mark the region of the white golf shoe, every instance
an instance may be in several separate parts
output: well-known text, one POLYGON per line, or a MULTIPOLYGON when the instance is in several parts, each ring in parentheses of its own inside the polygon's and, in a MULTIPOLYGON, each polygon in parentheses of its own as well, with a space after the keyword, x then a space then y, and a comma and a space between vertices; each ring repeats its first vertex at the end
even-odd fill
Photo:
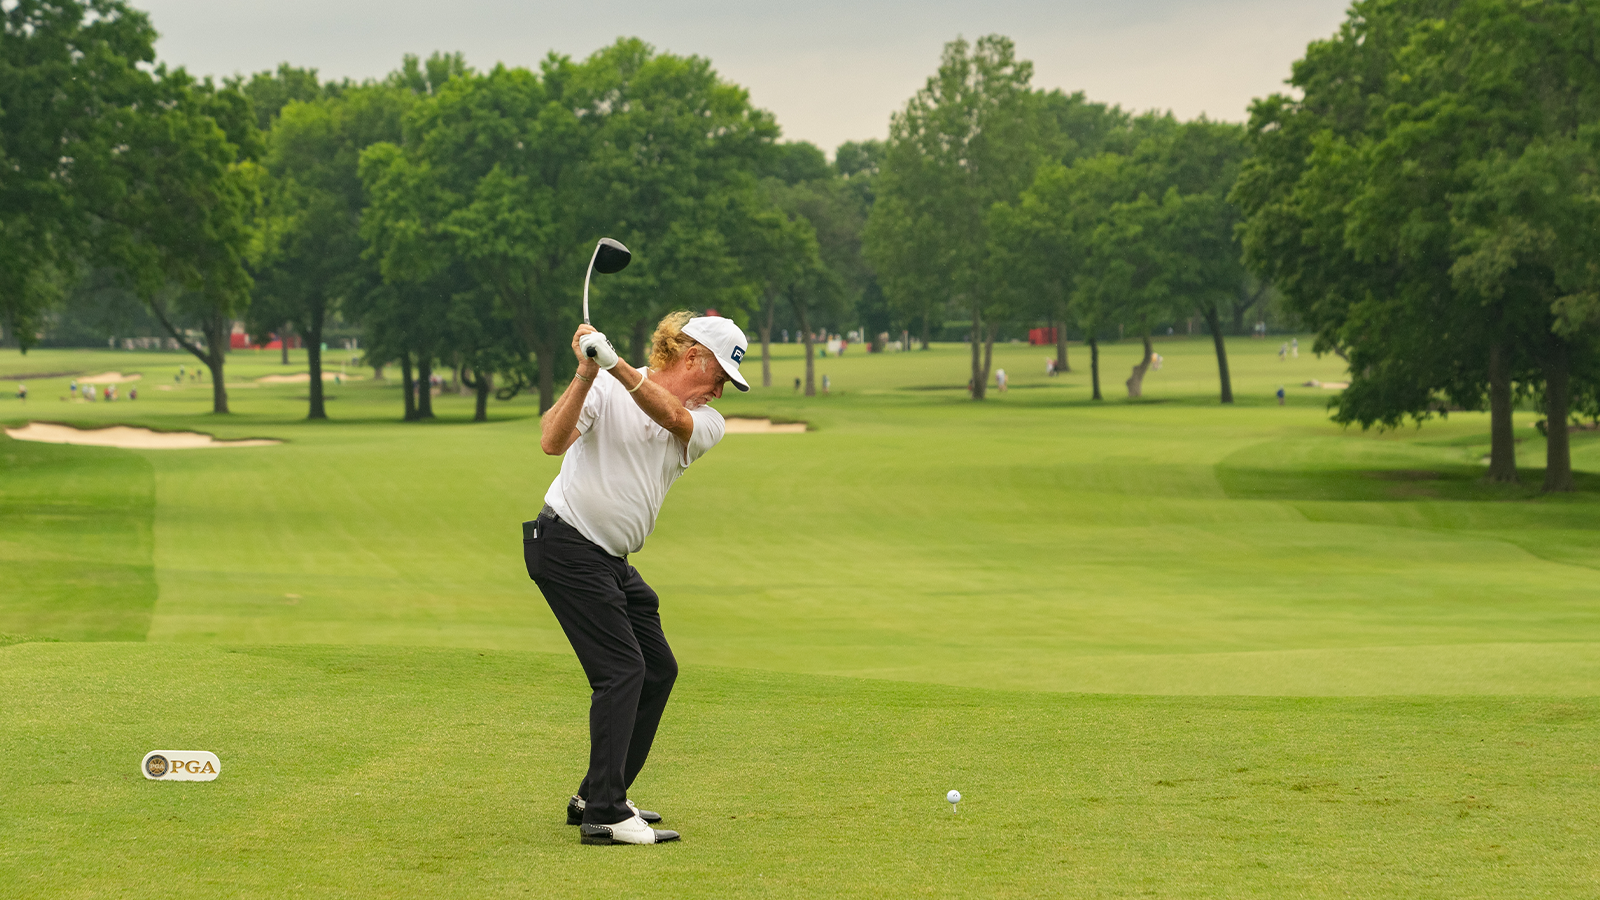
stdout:
MULTIPOLYGON (((586 807, 586 800, 574 794, 570 799, 567 809, 567 825, 581 825, 583 817, 583 813, 586 807)), ((658 813, 652 811, 639 809, 631 800, 625 800, 627 807, 648 824, 654 825, 662 820, 662 816, 658 813)))
POLYGON ((651 829, 637 814, 622 822, 608 825, 596 825, 584 824, 580 826, 581 843, 588 845, 634 844, 652 844, 678 840, 680 836, 676 831, 651 829))

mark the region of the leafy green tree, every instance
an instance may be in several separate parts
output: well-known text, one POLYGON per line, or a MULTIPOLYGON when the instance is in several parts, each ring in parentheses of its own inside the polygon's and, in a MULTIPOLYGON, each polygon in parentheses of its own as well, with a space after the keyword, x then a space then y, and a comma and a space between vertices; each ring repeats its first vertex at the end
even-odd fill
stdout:
POLYGON ((630 269, 598 286, 607 321, 617 337, 627 336, 633 360, 643 361, 647 339, 660 317, 668 310, 716 308, 740 319, 753 304, 757 287, 744 273, 748 258, 737 249, 762 208, 757 183, 761 165, 776 153, 777 126, 770 114, 752 107, 746 89, 723 80, 705 59, 660 53, 638 39, 622 39, 592 55, 576 67, 569 90, 573 104, 594 131, 588 145, 589 206, 594 214, 583 252, 591 250, 593 238, 607 232, 624 240, 636 257, 630 269))
POLYGON ((152 76, 138 66, 153 62, 155 33, 146 16, 119 0, 17 0, 0 5, 0 240, 0 332, 9 332, 24 352, 34 343, 44 311, 60 298, 93 250, 95 223, 117 199, 122 181, 118 163, 130 147, 123 126, 154 98, 152 76))
POLYGON ((1451 404, 1491 412, 1491 480, 1516 480, 1511 412, 1518 393, 1539 395, 1547 414, 1546 490, 1572 489, 1566 430, 1576 374, 1579 402, 1589 395, 1595 331, 1563 317, 1566 300, 1587 290, 1593 203, 1584 197, 1596 156, 1584 148, 1584 129, 1597 118, 1600 76, 1590 48, 1596 4, 1494 0, 1403 4, 1359 2, 1335 38, 1311 45, 1292 78, 1304 97, 1275 96, 1256 102, 1250 130, 1255 155, 1245 166, 1235 195, 1248 214, 1243 234, 1249 261, 1283 290, 1286 302, 1318 331, 1318 349, 1341 352, 1351 361, 1352 387, 1334 402, 1336 420, 1390 428, 1406 418, 1423 420, 1451 404))
POLYGON ((229 412, 223 370, 234 321, 248 306, 252 281, 244 263, 254 237, 251 224, 259 199, 260 168, 252 160, 260 151, 260 141, 247 100, 236 90, 190 79, 184 71, 156 68, 151 99, 120 120, 126 150, 113 154, 118 195, 104 210, 95 233, 94 260, 114 267, 178 344, 198 358, 209 369, 215 414, 229 412))
POLYGON ((288 322, 305 340, 311 380, 308 419, 326 418, 321 359, 324 326, 343 299, 370 292, 377 277, 376 268, 363 258, 367 244, 360 230, 365 197, 358 168, 361 151, 376 142, 399 140, 402 118, 414 102, 411 92, 378 83, 345 89, 339 96, 305 102, 296 100, 283 107, 269 134, 263 163, 267 174, 255 297, 251 309, 251 332, 261 334, 288 322))
POLYGON ((790 289, 806 271, 819 264, 814 230, 805 221, 798 221, 780 208, 767 192, 754 192, 745 199, 751 207, 743 214, 747 224, 733 239, 731 249, 740 263, 742 280, 747 284, 752 295, 746 303, 758 333, 761 346, 762 386, 771 387, 770 346, 775 317, 790 289))
POLYGON ((249 100, 256 119, 256 127, 263 132, 270 131, 283 109, 293 102, 309 103, 331 96, 336 96, 349 86, 347 82, 321 82, 316 69, 295 67, 284 61, 275 71, 263 71, 252 74, 248 79, 237 77, 228 80, 229 86, 235 88, 249 100))
POLYGON ((861 299, 874 285, 873 274, 866 265, 861 248, 869 200, 863 196, 864 176, 853 183, 828 164, 821 150, 806 142, 781 144, 763 187, 766 197, 782 218, 781 232, 775 236, 766 260, 771 272, 781 273, 780 277, 763 279, 767 299, 761 328, 769 341, 776 297, 784 300, 797 325, 806 351, 805 395, 815 396, 815 334, 837 328, 858 306, 861 299))
POLYGON ((1010 39, 989 35, 972 44, 960 39, 946 45, 939 70, 893 119, 865 241, 866 251, 889 298, 909 318, 921 321, 925 345, 931 318, 946 304, 959 304, 971 317, 972 397, 984 399, 995 328, 1006 312, 989 255, 988 212, 995 203, 1013 201, 1030 184, 1040 162, 1059 155, 1059 133, 1043 94, 1031 90, 1032 63, 1016 60, 1010 39))
POLYGON ((555 372, 569 359, 568 340, 579 314, 577 289, 596 236, 609 233, 630 245, 636 261, 626 273, 596 282, 592 305, 598 323, 618 322, 637 335, 665 307, 707 307, 748 293, 727 238, 744 224, 742 196, 753 187, 755 163, 776 133, 769 116, 751 108, 744 90, 721 81, 705 60, 658 54, 639 40, 622 40, 579 63, 552 54, 536 72, 499 67, 483 75, 467 73, 438 84, 407 120, 405 146, 376 144, 364 155, 362 171, 376 210, 369 235, 388 279, 426 280, 457 261, 513 325, 521 345, 534 353, 542 409, 553 403, 555 372))

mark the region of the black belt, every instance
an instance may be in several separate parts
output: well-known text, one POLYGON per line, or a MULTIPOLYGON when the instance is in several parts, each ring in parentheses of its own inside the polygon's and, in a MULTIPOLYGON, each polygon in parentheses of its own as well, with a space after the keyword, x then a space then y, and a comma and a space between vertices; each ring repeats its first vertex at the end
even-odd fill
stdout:
POLYGON ((523 524, 524 540, 533 540, 537 538, 539 528, 554 522, 564 522, 547 503, 541 510, 535 520, 525 521, 523 524))

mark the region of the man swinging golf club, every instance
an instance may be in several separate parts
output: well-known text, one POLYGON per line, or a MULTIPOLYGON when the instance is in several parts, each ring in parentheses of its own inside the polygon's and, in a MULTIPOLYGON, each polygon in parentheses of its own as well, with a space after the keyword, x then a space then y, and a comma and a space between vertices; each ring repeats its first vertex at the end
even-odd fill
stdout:
POLYGON ((680 475, 724 436, 724 420, 707 403, 720 397, 727 381, 749 390, 738 369, 748 343, 742 329, 726 318, 678 312, 663 318, 653 335, 648 368, 636 368, 623 362, 604 335, 584 323, 571 341, 579 366, 573 381, 542 419, 541 449, 549 455, 566 455, 536 520, 524 524, 525 563, 577 654, 591 686, 589 769, 567 809, 568 824, 578 824, 583 844, 649 844, 678 839, 677 832, 650 828, 661 816, 634 806, 626 793, 644 765, 678 671, 661 626, 657 594, 627 561, 652 531, 666 492, 680 475))

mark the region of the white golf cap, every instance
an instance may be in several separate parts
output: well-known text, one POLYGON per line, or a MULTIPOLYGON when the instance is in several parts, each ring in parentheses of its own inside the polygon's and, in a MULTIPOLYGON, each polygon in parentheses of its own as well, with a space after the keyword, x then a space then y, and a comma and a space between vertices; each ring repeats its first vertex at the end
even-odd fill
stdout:
POLYGON ((703 316, 690 319, 683 327, 683 333, 710 349, 739 391, 749 391, 749 385, 739 372, 739 365, 745 354, 748 342, 744 332, 732 320, 719 316, 703 316))

